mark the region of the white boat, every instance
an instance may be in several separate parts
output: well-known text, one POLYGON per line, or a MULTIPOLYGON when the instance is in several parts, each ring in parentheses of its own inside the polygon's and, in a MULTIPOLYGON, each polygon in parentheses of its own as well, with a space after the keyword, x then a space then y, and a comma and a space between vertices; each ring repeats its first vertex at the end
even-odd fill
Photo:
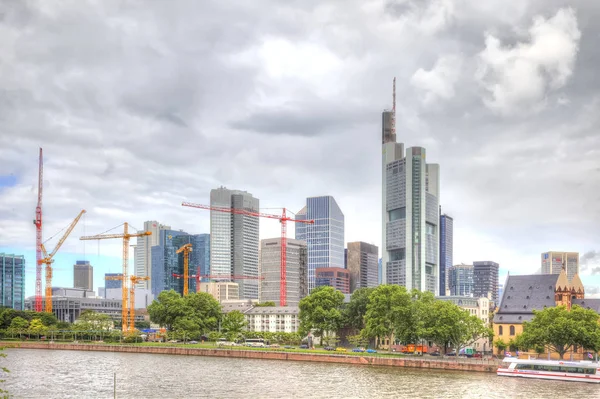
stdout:
POLYGON ((596 362, 586 361, 577 362, 571 361, 522 359, 505 357, 497 370, 497 376, 518 377, 582 382, 595 383, 600 383, 600 363, 596 362))

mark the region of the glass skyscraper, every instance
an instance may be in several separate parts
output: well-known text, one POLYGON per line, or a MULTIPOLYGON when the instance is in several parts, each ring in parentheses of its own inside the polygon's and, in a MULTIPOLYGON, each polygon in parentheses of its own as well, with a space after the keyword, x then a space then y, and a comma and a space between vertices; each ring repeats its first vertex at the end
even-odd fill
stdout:
POLYGON ((335 199, 331 196, 320 196, 307 198, 305 207, 297 213, 296 218, 304 220, 314 220, 314 224, 295 223, 295 227, 296 239, 306 241, 308 250, 308 287, 309 293, 316 286, 315 273, 316 268, 332 267, 345 268, 344 233, 344 216, 335 199))
POLYGON ((174 289, 178 293, 183 293, 183 285, 182 280, 173 276, 173 273, 183 273, 179 266, 179 256, 176 252, 179 248, 176 238, 183 235, 188 235, 186 232, 173 230, 165 230, 159 231, 159 245, 151 247, 152 265, 152 275, 153 283, 150 290, 156 299, 161 291, 174 289))
POLYGON ((0 290, 1 306, 11 308, 17 310, 25 310, 25 256, 0 253, 0 290))
POLYGON ((440 267, 439 290, 439 296, 445 296, 447 287, 446 284, 448 278, 447 276, 448 270, 453 264, 453 218, 444 214, 440 216, 440 267))

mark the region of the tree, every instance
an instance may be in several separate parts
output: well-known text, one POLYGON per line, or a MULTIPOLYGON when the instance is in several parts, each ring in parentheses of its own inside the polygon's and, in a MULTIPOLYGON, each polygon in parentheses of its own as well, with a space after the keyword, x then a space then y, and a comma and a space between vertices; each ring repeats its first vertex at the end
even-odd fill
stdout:
POLYGON ((209 294, 202 292, 197 293, 191 293, 183 298, 185 307, 184 309, 187 316, 193 319, 198 325, 198 330, 203 334, 216 329, 222 317, 222 309, 220 303, 209 294))
POLYGON ((598 352, 600 349, 600 333, 599 316, 595 311, 575 305, 569 312, 564 306, 546 308, 540 311, 534 310, 534 318, 529 322, 525 322, 523 328, 522 341, 528 347, 534 347, 545 346, 558 353, 562 359, 568 350, 575 345, 598 352))
POLYGON ((221 329, 226 333, 231 334, 236 336, 241 333, 245 328, 247 324, 245 317, 240 311, 235 310, 226 314, 223 318, 221 329))
POLYGON ((368 338, 364 337, 361 333, 356 335, 350 336, 348 337, 348 341, 355 347, 363 347, 367 346, 368 342, 368 338))
POLYGON ((165 327, 169 330, 172 330, 174 324, 177 318, 185 316, 186 312, 185 305, 186 305, 180 294, 173 290, 168 291, 162 291, 154 301, 147 308, 151 321, 165 327))
POLYGON ((503 353, 507 347, 507 344, 503 341, 499 339, 499 340, 494 341, 493 344, 498 350, 498 351, 503 353))
POLYGON ((21 317, 16 317, 14 318, 13 318, 10 325, 8 329, 9 332, 15 334, 19 334, 19 336, 26 332, 29 326, 29 322, 23 318, 21 317))
POLYGON ((349 327, 357 330, 361 330, 365 328, 365 322, 364 318, 367 311, 367 306, 370 294, 376 289, 374 288, 360 288, 351 295, 350 301, 346 307, 344 312, 345 324, 349 327))
POLYGON ((380 285, 370 294, 365 317, 365 324, 364 335, 370 338, 388 338, 390 344, 388 349, 391 351, 393 336, 399 327, 408 322, 409 311, 411 299, 410 295, 405 288, 395 285, 380 285))
POLYGON ((432 312, 432 307, 435 300, 433 293, 427 291, 423 292, 413 289, 411 292, 411 301, 408 308, 401 313, 402 317, 398 322, 396 329, 397 339, 406 343, 416 343, 420 340, 427 337, 428 331, 426 327, 428 321, 428 317, 432 312))
POLYGON ((47 333, 48 329, 43 323, 40 319, 34 319, 29 323, 28 333, 31 335, 39 336, 44 335, 47 333))
POLYGON ((201 335, 198 323, 190 317, 180 317, 175 320, 173 326, 173 330, 179 338, 190 339, 199 337, 201 335))
POLYGON ((255 304, 255 307, 275 307, 277 306, 275 302, 273 301, 266 301, 266 302, 255 304))
POLYGON ((315 336, 322 338, 327 332, 336 331, 340 325, 342 320, 342 314, 340 309, 344 299, 344 295, 340 292, 329 286, 321 286, 315 288, 309 295, 301 300, 299 304, 300 313, 299 316, 302 335, 305 335, 313 329, 315 332, 315 336))

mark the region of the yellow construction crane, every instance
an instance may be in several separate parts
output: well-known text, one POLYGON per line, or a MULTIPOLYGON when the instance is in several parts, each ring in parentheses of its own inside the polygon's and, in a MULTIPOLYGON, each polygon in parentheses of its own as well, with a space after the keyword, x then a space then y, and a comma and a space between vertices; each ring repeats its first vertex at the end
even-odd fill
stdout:
POLYGON ((146 281, 150 279, 149 277, 141 277, 132 275, 130 278, 130 291, 129 298, 130 302, 129 309, 129 322, 128 331, 132 333, 135 329, 135 285, 142 281, 146 281))
POLYGON ((128 281, 129 283, 128 272, 129 244, 130 238, 146 236, 152 235, 150 231, 142 231, 144 232, 130 234, 128 231, 128 223, 124 223, 124 234, 103 234, 92 236, 84 236, 79 239, 82 240, 92 240, 109 239, 122 238, 123 242, 123 274, 121 278, 122 280, 122 331, 127 333, 128 323, 128 281))
POLYGON ((183 276, 183 296, 188 296, 189 278, 189 254, 193 251, 192 244, 188 243, 179 248, 176 252, 178 254, 183 252, 183 261, 184 265, 183 276))
POLYGON ((86 211, 82 210, 69 226, 64 234, 57 244, 53 251, 49 255, 47 252, 43 244, 44 243, 40 244, 43 257, 40 261, 40 264, 43 263, 47 266, 45 268, 46 276, 45 299, 45 311, 50 313, 53 311, 52 300, 52 277, 53 271, 51 266, 54 261, 53 257, 77 224, 81 217, 86 211))

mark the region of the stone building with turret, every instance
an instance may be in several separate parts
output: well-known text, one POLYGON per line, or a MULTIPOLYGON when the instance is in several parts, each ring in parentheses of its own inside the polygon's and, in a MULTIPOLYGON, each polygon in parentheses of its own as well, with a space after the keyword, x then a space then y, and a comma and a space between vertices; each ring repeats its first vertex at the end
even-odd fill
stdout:
POLYGON ((507 344, 523 332, 523 323, 532 320, 534 316, 533 310, 542 310, 547 307, 564 306, 570 310, 573 305, 578 305, 584 308, 592 309, 600 314, 600 299, 585 298, 585 291, 581 280, 576 273, 570 282, 564 269, 558 274, 508 276, 500 304, 496 309, 493 322, 494 337, 496 341, 502 341, 507 344))

